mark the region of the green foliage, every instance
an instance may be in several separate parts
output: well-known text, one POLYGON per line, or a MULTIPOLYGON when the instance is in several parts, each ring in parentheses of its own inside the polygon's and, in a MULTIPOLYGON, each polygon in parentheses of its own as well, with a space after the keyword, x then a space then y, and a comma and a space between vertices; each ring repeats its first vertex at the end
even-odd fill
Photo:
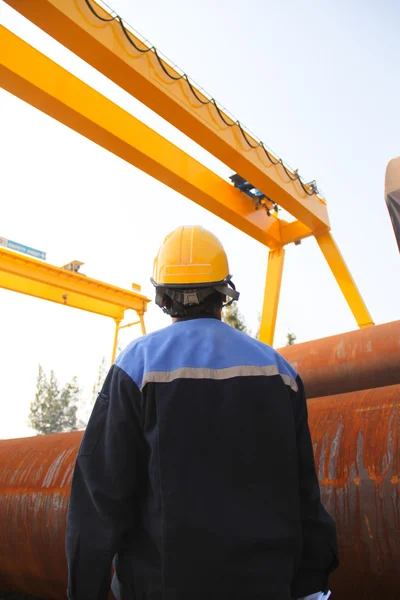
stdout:
POLYGON ((296 335, 290 332, 287 335, 287 341, 286 345, 288 346, 293 345, 295 344, 296 336, 296 335))
POLYGON ((258 317, 258 322, 256 334, 254 336, 256 340, 258 340, 260 339, 260 335, 261 319, 261 314, 259 314, 258 317))
POLYGON ((80 424, 80 428, 85 428, 89 419, 98 395, 102 388, 105 379, 108 372, 109 365, 105 357, 102 357, 98 370, 97 377, 93 385, 91 397, 89 395, 83 399, 80 403, 79 412, 81 419, 80 424))
POLYGON ((227 307, 223 310, 222 320, 226 323, 238 330, 248 334, 248 329, 244 319, 238 309, 236 301, 234 303, 227 307))
POLYGON ((95 383, 92 389, 92 405, 94 404, 101 389, 108 371, 108 365, 105 357, 103 355, 101 362, 99 366, 98 375, 95 383))
POLYGON ((61 388, 53 370, 50 373, 49 379, 44 372, 43 368, 39 365, 37 381, 36 395, 30 406, 29 421, 30 426, 39 434, 46 434, 73 431, 77 430, 80 426, 77 416, 77 408, 80 392, 76 376, 61 388))

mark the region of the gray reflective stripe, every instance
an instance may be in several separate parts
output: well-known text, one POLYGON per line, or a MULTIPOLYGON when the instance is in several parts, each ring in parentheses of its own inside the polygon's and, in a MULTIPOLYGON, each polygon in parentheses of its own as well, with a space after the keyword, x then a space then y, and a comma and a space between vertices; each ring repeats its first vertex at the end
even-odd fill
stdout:
POLYGON ((296 382, 290 375, 284 374, 280 374, 285 384, 291 388, 294 392, 297 392, 298 390, 298 386, 296 382))
POLYGON ((205 379, 222 380, 237 377, 266 376, 271 376, 280 375, 285 384, 297 393, 298 387, 296 381, 289 375, 280 373, 277 365, 265 366, 249 366, 235 366, 221 369, 201 368, 184 367, 171 371, 154 371, 145 373, 142 384, 142 390, 147 383, 169 383, 177 379, 205 379))

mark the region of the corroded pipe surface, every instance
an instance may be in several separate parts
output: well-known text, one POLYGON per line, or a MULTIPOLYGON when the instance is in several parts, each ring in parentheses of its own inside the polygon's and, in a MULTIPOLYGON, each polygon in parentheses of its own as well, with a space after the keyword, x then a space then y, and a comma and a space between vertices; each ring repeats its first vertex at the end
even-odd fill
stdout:
POLYGON ((366 328, 322 339, 285 347, 278 350, 294 367, 299 373, 303 380, 308 398, 313 398, 390 385, 400 384, 400 321, 366 328))
MULTIPOLYGON (((375 600, 400 598, 400 579, 396 570, 400 564, 400 385, 309 400, 309 418, 323 501, 328 510, 336 518, 342 566, 333 579, 332 584, 335 600, 375 600)), ((66 511, 73 467, 82 432, 13 440, 0 441, 0 589, 20 591, 44 598, 64 599, 66 588, 66 566, 64 546, 66 511)))
POLYGON ((400 598, 400 385, 310 400, 308 404, 310 426, 312 434, 316 464, 324 505, 337 522, 341 567, 333 578, 334 599, 371 600, 400 598))
POLYGON ((75 459, 83 432, 76 432, 12 440, 0 441, 0 591, 19 591, 42 598, 65 599, 67 572, 64 547, 66 516, 70 487, 75 459))

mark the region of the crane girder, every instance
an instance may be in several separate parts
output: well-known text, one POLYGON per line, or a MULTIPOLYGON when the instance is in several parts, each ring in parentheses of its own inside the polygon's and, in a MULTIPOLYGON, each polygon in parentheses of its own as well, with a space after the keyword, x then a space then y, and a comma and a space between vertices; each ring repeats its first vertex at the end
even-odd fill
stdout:
POLYGON ((276 203, 313 231, 323 232, 329 228, 329 220, 326 202, 317 194, 313 193, 310 185, 302 184, 295 171, 285 168, 276 156, 262 145, 246 130, 171 64, 153 47, 144 42, 119 18, 114 18, 99 4, 92 0, 4 0, 13 8, 136 98, 189 137, 237 173, 244 177, 276 203))

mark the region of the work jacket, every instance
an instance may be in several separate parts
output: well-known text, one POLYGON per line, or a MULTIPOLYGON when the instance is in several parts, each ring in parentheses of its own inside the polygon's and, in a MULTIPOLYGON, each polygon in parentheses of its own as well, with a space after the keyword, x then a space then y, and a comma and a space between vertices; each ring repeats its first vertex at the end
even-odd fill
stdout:
POLYGON ((106 600, 110 589, 111 567, 114 560, 113 592, 120 600, 233 600, 289 600, 326 588, 329 574, 337 565, 336 525, 321 504, 307 417, 307 407, 302 381, 293 368, 275 350, 211 317, 179 321, 166 328, 133 341, 120 355, 109 372, 94 407, 79 450, 73 478, 67 524, 68 592, 70 600, 106 600))

